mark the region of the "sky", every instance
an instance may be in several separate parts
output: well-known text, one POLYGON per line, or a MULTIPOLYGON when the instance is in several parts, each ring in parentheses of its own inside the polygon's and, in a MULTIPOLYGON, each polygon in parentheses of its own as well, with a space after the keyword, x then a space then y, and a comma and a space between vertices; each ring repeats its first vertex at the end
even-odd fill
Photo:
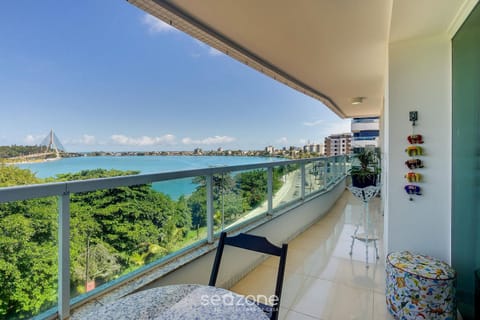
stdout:
POLYGON ((192 150, 198 147, 204 150, 225 149, 259 150, 271 144, 277 148, 323 142, 325 135, 350 131, 350 120, 342 120, 320 102, 289 88, 156 19, 123 0, 17 0, 0 2, 0 145, 28 145, 39 144, 52 128, 67 151, 192 150))

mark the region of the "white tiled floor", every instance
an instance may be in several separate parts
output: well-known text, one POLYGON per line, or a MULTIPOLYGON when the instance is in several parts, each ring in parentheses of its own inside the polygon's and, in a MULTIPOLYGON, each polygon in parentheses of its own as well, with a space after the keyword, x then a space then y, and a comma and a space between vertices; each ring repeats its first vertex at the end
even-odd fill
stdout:
MULTIPOLYGON (((383 233, 383 218, 379 210, 379 198, 374 199, 370 204, 370 224, 380 240, 378 240, 380 259, 376 261, 373 245, 369 246, 369 268, 365 268, 365 246, 363 242, 355 242, 352 256, 349 255, 352 236, 357 224, 362 222, 363 204, 346 191, 326 216, 310 228, 289 243, 286 272, 284 282, 281 305, 280 319, 297 320, 319 319, 326 320, 347 320, 351 319, 368 320, 384 320, 393 319, 388 313, 385 306, 385 273, 382 241, 383 233)), ((244 295, 272 295, 274 291, 276 270, 279 258, 269 258, 230 289, 244 295)))

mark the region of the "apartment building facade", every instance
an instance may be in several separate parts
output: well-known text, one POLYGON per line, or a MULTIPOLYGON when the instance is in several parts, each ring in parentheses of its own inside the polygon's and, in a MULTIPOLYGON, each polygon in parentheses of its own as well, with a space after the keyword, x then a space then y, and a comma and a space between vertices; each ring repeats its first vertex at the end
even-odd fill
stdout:
POLYGON ((352 133, 343 133, 341 134, 333 134, 325 138, 324 149, 325 147, 324 154, 326 156, 339 155, 343 155, 351 153, 352 143, 352 133))

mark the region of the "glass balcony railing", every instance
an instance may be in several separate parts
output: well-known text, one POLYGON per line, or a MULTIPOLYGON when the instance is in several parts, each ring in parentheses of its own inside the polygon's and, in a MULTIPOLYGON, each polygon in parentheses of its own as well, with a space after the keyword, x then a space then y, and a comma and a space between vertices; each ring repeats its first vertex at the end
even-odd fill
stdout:
POLYGON ((301 175, 300 164, 296 163, 292 163, 290 164, 285 164, 273 167, 272 170, 272 179, 275 175, 275 184, 273 184, 272 191, 271 203, 272 205, 270 211, 277 210, 301 199, 301 175))
POLYGON ((207 243, 213 243, 216 235, 223 230, 244 229, 261 219, 269 219, 288 210, 289 205, 298 203, 328 190, 346 174, 346 156, 293 160, 153 174, 133 175, 0 188, 0 215, 2 219, 0 238, 0 275, 3 284, 0 288, 0 318, 11 319, 56 316, 64 318, 70 314, 70 308, 160 265, 207 243), (167 195, 173 185, 176 189, 176 198, 167 195))
MULTIPOLYGON (((0 319, 9 318, 29 318, 33 315, 44 312, 57 305, 59 268, 57 255, 59 250, 58 243, 58 203, 56 197, 40 197, 32 200, 11 201, 0 204, 0 319)), ((0 195, 1 200, 4 195, 0 195)))

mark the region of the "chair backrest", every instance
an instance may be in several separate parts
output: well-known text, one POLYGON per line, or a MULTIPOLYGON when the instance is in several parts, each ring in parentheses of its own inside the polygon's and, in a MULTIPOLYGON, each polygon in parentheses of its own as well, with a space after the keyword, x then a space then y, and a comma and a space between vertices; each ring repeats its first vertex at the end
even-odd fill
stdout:
POLYGON ((288 245, 284 244, 280 247, 276 246, 271 243, 264 237, 242 233, 236 236, 228 237, 227 236, 226 232, 222 232, 220 236, 219 242, 209 282, 209 286, 215 286, 223 253, 224 246, 228 245, 248 250, 281 257, 280 258, 277 275, 275 293, 276 298, 272 308, 272 315, 271 319, 277 319, 278 315, 281 296, 286 263, 286 260, 288 245))

